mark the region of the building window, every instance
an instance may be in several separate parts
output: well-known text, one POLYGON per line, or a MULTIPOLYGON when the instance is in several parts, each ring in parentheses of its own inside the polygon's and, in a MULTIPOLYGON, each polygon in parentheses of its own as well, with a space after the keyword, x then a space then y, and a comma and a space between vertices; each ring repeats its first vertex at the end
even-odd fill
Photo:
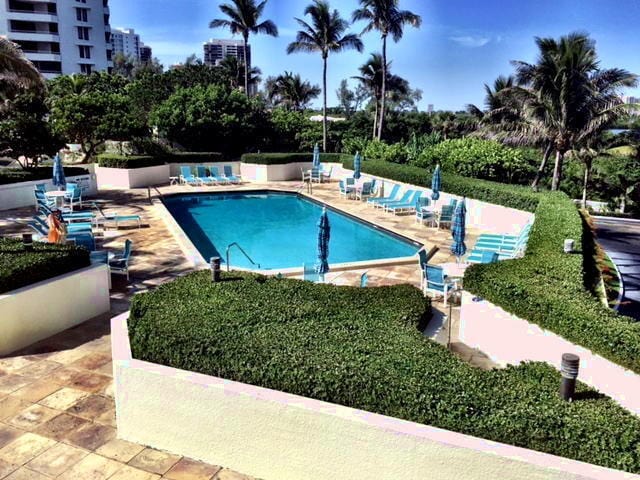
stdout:
POLYGON ((112 50, 108 50, 106 51, 107 59, 108 61, 112 61, 112 50))
POLYGON ((76 0, 77 2, 86 4, 87 3, 86 0, 76 0))
POLYGON ((78 35, 78 39, 83 40, 89 40, 89 27, 77 27, 78 35))
POLYGON ((92 73, 92 65, 90 64, 80 64, 81 72, 81 73, 86 74, 88 75, 92 73))
POLYGON ((85 8, 76 8, 76 13, 77 21, 87 22, 88 20, 88 12, 89 10, 85 8))
POLYGON ((81 45, 77 47, 80 49, 79 50, 79 54, 80 58, 86 59, 90 59, 91 57, 91 48, 90 46, 81 45))

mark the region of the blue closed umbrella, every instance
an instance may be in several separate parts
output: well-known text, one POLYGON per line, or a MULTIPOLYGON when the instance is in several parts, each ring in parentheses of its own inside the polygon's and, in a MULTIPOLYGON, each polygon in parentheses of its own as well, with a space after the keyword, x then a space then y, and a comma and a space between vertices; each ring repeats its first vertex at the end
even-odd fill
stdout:
POLYGON ((53 169, 53 173, 52 182, 55 187, 62 189, 66 188, 66 181, 62 164, 62 162, 60 157, 57 153, 54 158, 53 169))
POLYGON ((320 281, 324 281, 325 274, 329 272, 328 255, 329 257, 330 225, 326 208, 323 208, 323 211, 318 223, 318 261, 315 268, 320 277, 320 281))
POLYGON ((440 198, 441 180, 440 166, 437 165, 432 178, 432 196, 431 196, 433 200, 437 200, 440 198))
POLYGON ((361 177, 361 162, 362 160, 360 155, 358 151, 355 156, 354 161, 354 171, 353 178, 358 179, 361 177))
POLYGON ((463 199, 458 205, 454 213, 451 231, 454 241, 451 247, 451 251, 458 259, 466 254, 467 248, 464 241, 466 232, 466 209, 465 200, 463 199))
POLYGON ((315 144, 314 148, 313 157, 313 168, 315 169, 319 169, 320 167, 320 153, 318 144, 315 144))

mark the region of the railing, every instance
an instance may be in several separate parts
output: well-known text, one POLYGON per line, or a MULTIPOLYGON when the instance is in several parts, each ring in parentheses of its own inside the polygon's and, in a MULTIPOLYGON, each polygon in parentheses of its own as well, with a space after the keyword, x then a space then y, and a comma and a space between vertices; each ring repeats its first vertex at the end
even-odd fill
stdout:
POLYGON ((261 268, 260 264, 253 261, 251 258, 237 242, 232 242, 234 243, 229 244, 226 249, 226 264, 227 272, 230 271, 230 251, 232 247, 234 247, 238 248, 243 255, 248 259, 251 264, 255 266, 259 269, 261 268))

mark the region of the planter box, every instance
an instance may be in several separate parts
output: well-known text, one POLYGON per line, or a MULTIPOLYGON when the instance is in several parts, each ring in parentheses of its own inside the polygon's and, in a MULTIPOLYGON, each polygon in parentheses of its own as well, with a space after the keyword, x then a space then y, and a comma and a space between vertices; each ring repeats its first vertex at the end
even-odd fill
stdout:
MULTIPOLYGON (((0 185, 0 210, 6 210, 31 206, 35 206, 34 188, 38 184, 45 184, 48 191, 58 189, 53 186, 51 179, 32 181, 0 185)), ((89 173, 86 175, 65 177, 68 183, 78 183, 86 188, 84 195, 96 195, 97 189, 95 175, 89 173)), ((85 165, 88 169, 92 170, 93 166, 85 165)))
POLYGON ((165 184, 169 183, 170 169, 170 165, 160 165, 156 166, 133 169, 127 169, 107 168, 96 166, 96 173, 98 188, 121 188, 125 189, 138 188, 165 184))
POLYGON ((460 315, 460 340, 471 347, 481 350, 497 363, 504 366, 508 364, 516 365, 524 361, 542 361, 550 364, 559 370, 563 353, 574 353, 580 357, 580 364, 578 380, 595 388, 617 401, 620 405, 640 416, 640 375, 624 368, 598 355, 583 347, 575 345, 556 334, 510 314, 501 308, 485 300, 474 302, 474 296, 466 292, 462 295, 462 303, 460 315))
POLYGON ((276 165, 267 165, 242 163, 240 167, 241 174, 243 179, 254 182, 261 183, 280 181, 302 180, 302 170, 308 170, 312 168, 312 162, 299 162, 295 163, 276 165))
POLYGON ((122 439, 154 447, 226 467, 266 480, 315 480, 338 479, 360 480, 435 479, 490 479, 513 480, 527 478, 555 480, 579 477, 583 479, 629 479, 629 474, 414 423, 281 392, 132 359, 127 330, 127 313, 113 319, 111 332, 118 436, 122 439))
POLYGON ((102 314, 110 311, 109 282, 109 268, 105 265, 94 265, 0 295, 0 307, 2 327, 2 335, 0 335, 0 355, 6 355, 102 314))

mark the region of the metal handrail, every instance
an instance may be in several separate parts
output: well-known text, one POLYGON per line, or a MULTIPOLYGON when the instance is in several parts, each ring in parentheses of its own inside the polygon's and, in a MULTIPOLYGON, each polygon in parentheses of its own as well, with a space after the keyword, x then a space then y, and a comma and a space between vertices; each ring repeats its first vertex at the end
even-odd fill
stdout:
POLYGON ((230 271, 230 249, 235 246, 235 247, 239 249, 244 256, 249 260, 251 264, 255 266, 259 269, 261 268, 260 264, 253 261, 251 258, 245 251, 237 242, 232 242, 234 243, 229 244, 226 249, 226 264, 227 272, 230 271))

